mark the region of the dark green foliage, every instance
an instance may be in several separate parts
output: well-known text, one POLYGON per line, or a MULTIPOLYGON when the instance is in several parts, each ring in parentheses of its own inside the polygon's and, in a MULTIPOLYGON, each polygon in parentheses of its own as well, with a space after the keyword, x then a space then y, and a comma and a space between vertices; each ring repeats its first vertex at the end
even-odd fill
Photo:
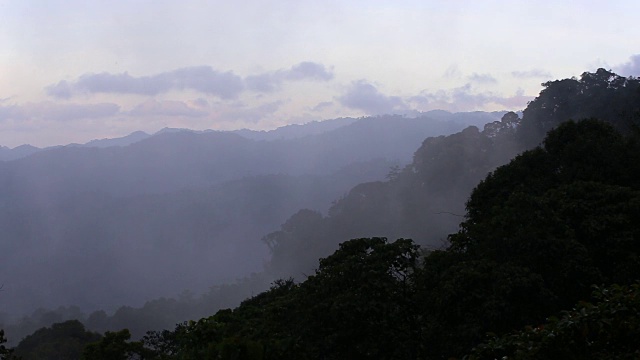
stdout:
POLYGON ((416 309, 423 317, 422 353, 428 358, 435 358, 461 355, 479 341, 489 331, 502 332, 511 330, 515 324, 535 323, 549 314, 549 303, 554 296, 545 286, 543 279, 538 275, 521 266, 481 260, 465 261, 460 262, 447 260, 448 254, 438 254, 435 259, 430 255, 425 261, 425 269, 418 280, 418 305, 416 309), (444 259, 449 264, 441 264, 444 259))
MULTIPOLYGON (((460 231, 450 237, 451 245, 448 249, 432 251, 420 262, 420 249, 410 240, 401 239, 391 243, 382 238, 361 238, 343 242, 334 254, 322 259, 315 273, 299 284, 290 279, 276 282, 270 290, 245 301, 237 309, 220 311, 210 317, 178 326, 174 331, 151 333, 145 340, 146 346, 162 359, 436 359, 464 356, 476 347, 473 357, 507 355, 522 344, 522 335, 537 343, 527 348, 538 358, 577 357, 589 351, 601 358, 634 354, 633 342, 623 329, 633 335, 640 327, 637 307, 615 305, 611 300, 627 296, 613 288, 600 301, 603 305, 581 305, 564 320, 553 321, 547 326, 566 329, 566 334, 557 339, 536 329, 509 337, 501 337, 479 347, 489 333, 505 336, 527 325, 543 324, 548 317, 589 298, 591 284, 634 283, 640 273, 640 190, 630 174, 638 173, 640 164, 628 161, 638 149, 636 137, 619 135, 611 126, 592 120, 561 125, 550 133, 544 147, 525 152, 507 165, 499 168, 477 186, 467 204, 468 212, 460 231), (625 315, 608 317, 597 326, 577 318, 601 311, 625 315), (568 341, 567 349, 559 348, 568 341)), ((316 213, 304 211, 282 229, 294 235, 301 224, 316 226, 326 220, 316 213)))
POLYGON ((155 356, 152 352, 144 347, 142 342, 134 341, 130 341, 131 335, 127 328, 117 332, 106 332, 103 338, 96 342, 87 345, 84 349, 81 359, 86 360, 118 360, 141 359, 151 359, 155 356))
POLYGON ((477 186, 467 204, 468 218, 462 225, 462 231, 451 236, 452 250, 466 253, 470 256, 488 257, 496 261, 520 263, 540 274, 556 293, 560 293, 574 287, 601 281, 633 281, 640 268, 634 256, 640 253, 638 242, 634 241, 640 233, 640 228, 635 220, 640 216, 640 187, 630 174, 640 174, 640 163, 632 163, 628 161, 636 150, 635 139, 621 137, 608 125, 591 119, 576 123, 565 123, 547 137, 544 148, 528 152, 518 157, 508 165, 498 169, 477 186), (620 251, 616 257, 611 251, 620 251))
POLYGON ((297 287, 292 280, 275 282, 271 289, 245 301, 235 310, 221 310, 211 317, 178 325, 173 332, 165 331, 148 333, 144 340, 145 345, 154 351, 160 359, 290 359, 298 358, 294 337, 296 336, 290 325, 290 317, 295 315, 295 311, 288 306, 293 300, 292 295, 297 287))
POLYGON ((630 283, 638 279, 640 271, 640 190, 630 176, 640 171, 640 164, 627 161, 637 149, 635 139, 621 136, 609 125, 592 120, 577 122, 567 122, 548 134, 544 147, 526 152, 507 165, 499 168, 477 186, 467 204, 468 213, 460 231, 450 237, 451 247, 447 252, 435 254, 433 262, 427 257, 422 281, 425 313, 438 314, 426 333, 425 341, 436 346, 433 354, 461 356, 463 352, 449 350, 469 348, 482 339, 486 332, 504 333, 526 325, 540 323, 548 316, 589 297, 590 285, 596 283, 630 283))
POLYGON ((381 238, 351 240, 342 244, 334 254, 322 260, 316 273, 299 285, 290 280, 277 281, 270 290, 245 301, 236 310, 222 310, 211 317, 179 326, 173 333, 167 332, 150 334, 145 341, 152 348, 173 356, 178 359, 343 359, 347 358, 380 359, 412 358, 416 356, 418 345, 414 336, 419 326, 412 302, 414 298, 412 278, 418 264, 419 253, 416 245, 411 240, 400 240, 390 243, 381 238))
POLYGON ((484 344, 478 345, 466 359, 470 360, 497 359, 513 360, 556 359, 578 360, 633 359, 640 359, 640 287, 637 283, 630 286, 615 285, 604 288, 596 287, 593 296, 595 302, 581 302, 570 311, 564 311, 559 318, 552 317, 545 324, 534 327, 530 326, 516 333, 494 338, 484 344))
POLYGON ((625 120, 606 118, 609 124, 591 119, 561 124, 559 119, 570 115, 591 116, 580 108, 603 112, 606 106, 593 100, 596 93, 617 107, 604 115, 620 114, 620 109, 633 110, 632 91, 636 80, 620 78, 599 70, 596 74, 585 73, 580 81, 574 79, 551 83, 520 119, 515 113, 507 113, 501 122, 490 123, 482 132, 473 127, 452 136, 427 139, 415 155, 413 163, 404 169, 393 169, 389 181, 361 184, 333 206, 327 218, 309 209, 297 212, 280 230, 263 238, 273 252, 272 273, 304 274, 314 256, 329 254, 339 242, 338 250, 321 260, 315 273, 298 284, 293 279, 276 281, 271 289, 242 302, 238 308, 217 311, 214 316, 178 325, 174 331, 149 332, 142 342, 129 342, 129 332, 108 333, 101 341, 86 348, 86 359, 140 357, 166 359, 439 359, 469 355, 469 359, 616 358, 637 358, 639 328, 638 285, 626 286, 639 280, 640 260, 640 137, 625 120), (481 177, 467 202, 467 214, 458 232, 451 235, 448 249, 431 251, 421 260, 419 247, 410 240, 401 239, 391 243, 380 237, 361 238, 362 234, 414 234, 420 241, 440 234, 445 227, 433 214, 446 213, 455 217, 459 210, 443 208, 446 199, 461 200, 481 177), (506 156, 504 150, 517 148, 518 135, 534 122, 541 131, 551 129, 542 146, 525 152, 486 176, 506 156), (587 303, 593 283, 604 285, 595 292, 595 302, 587 303), (496 335, 482 346, 489 333, 496 335), (589 104, 583 93, 591 94, 589 104), (561 318, 547 318, 558 313, 561 318))
POLYGON ((317 272, 300 285, 299 305, 304 309, 304 341, 314 345, 315 353, 314 358, 323 357, 329 359, 357 358, 362 359, 387 359, 416 357, 417 345, 414 340, 418 327, 416 314, 412 311, 414 295, 413 276, 418 264, 419 253, 416 245, 412 241, 401 239, 389 244, 384 238, 372 238, 351 240, 340 245, 339 249, 330 257, 320 260, 320 266, 317 272))
POLYGON ((110 315, 103 311, 95 311, 87 315, 75 306, 63 307, 53 310, 38 309, 28 317, 24 317, 17 323, 4 326, 5 333, 14 341, 13 346, 17 345, 16 339, 21 339, 33 333, 40 328, 49 327, 53 324, 71 319, 79 319, 87 329, 100 333, 107 331, 115 331, 125 328, 129 329, 133 339, 141 339, 149 330, 158 330, 174 326, 178 322, 200 317, 214 313, 221 308, 235 306, 252 294, 268 289, 270 281, 265 274, 252 274, 251 276, 238 280, 234 283, 210 287, 206 294, 196 295, 186 290, 175 299, 169 298, 160 298, 146 302, 142 307, 137 308, 122 306, 110 315))
POLYGON ((310 272, 317 258, 328 256, 340 243, 353 238, 383 236, 390 238, 412 238, 419 244, 430 247, 441 247, 448 234, 455 231, 464 211, 464 203, 474 186, 491 170, 513 155, 513 147, 501 139, 501 146, 496 146, 498 139, 490 138, 475 127, 470 127, 457 134, 426 139, 416 152, 412 163, 403 169, 394 169, 389 181, 365 183, 355 187, 329 209, 328 216, 324 217, 319 213, 309 210, 301 210, 284 223, 280 230, 263 237, 263 241, 268 244, 272 252, 272 257, 269 270, 277 276, 298 276, 310 272))
POLYGON ((44 360, 48 359, 53 360, 61 360, 66 359, 70 360, 79 359, 85 345, 92 342, 98 341, 101 337, 99 334, 91 332, 85 330, 83 324, 76 320, 70 320, 65 322, 53 324, 50 328, 42 328, 22 340, 15 349, 15 353, 20 356, 25 360, 44 360))
POLYGON ((5 344, 7 341, 4 334, 4 330, 0 329, 0 360, 9 360, 16 359, 16 358, 13 354, 14 350, 10 348, 7 348, 5 344))
POLYGON ((619 131, 628 132, 640 123, 640 80, 632 77, 628 78, 622 77, 604 69, 599 69, 594 73, 584 72, 579 80, 574 78, 547 82, 541 85, 545 87, 537 98, 530 102, 524 111, 521 125, 517 131, 517 136, 520 142, 527 148, 537 145, 544 137, 546 133, 568 120, 581 120, 587 118, 597 118, 610 124, 619 131))
MULTIPOLYGON (((539 124, 553 128, 541 147, 524 152, 508 164, 495 169, 473 191, 467 203, 467 214, 458 232, 451 235, 449 249, 432 251, 421 262, 417 261, 418 248, 408 239, 390 243, 380 238, 364 238, 343 242, 334 254, 321 260, 317 272, 298 285, 291 281, 280 282, 269 291, 244 302, 237 309, 218 312, 215 316, 180 327, 167 339, 176 339, 176 354, 189 354, 182 358, 336 359, 353 358, 392 359, 436 359, 462 356, 486 338, 487 333, 505 335, 529 325, 543 323, 546 318, 589 298, 591 284, 629 284, 637 280, 640 273, 640 191, 640 137, 632 131, 620 132, 622 122, 610 124, 594 120, 562 123, 539 124)), ((499 149, 515 148, 515 135, 535 113, 534 106, 520 121, 516 114, 506 114, 502 122, 486 127, 482 133, 473 127, 453 136, 427 139, 415 155, 413 164, 403 169, 394 169, 389 181, 359 185, 331 208, 328 218, 311 211, 301 211, 284 224, 281 230, 263 239, 273 248, 273 269, 289 260, 308 261, 316 251, 326 252, 344 237, 358 232, 415 231, 416 235, 438 230, 432 216, 441 204, 440 199, 466 196, 462 190, 497 165, 499 149)), ((549 85, 561 110, 575 90, 569 81, 549 85)), ((633 353, 625 344, 631 343, 622 332, 613 333, 607 343, 621 342, 620 354, 633 353)), ((593 351, 604 359, 619 354, 603 345, 593 351)), ((629 326, 638 326, 636 308, 631 309, 629 326)), ((552 346, 545 354, 546 358, 557 358, 552 346)), ((279 270, 305 269, 295 266, 279 270)))

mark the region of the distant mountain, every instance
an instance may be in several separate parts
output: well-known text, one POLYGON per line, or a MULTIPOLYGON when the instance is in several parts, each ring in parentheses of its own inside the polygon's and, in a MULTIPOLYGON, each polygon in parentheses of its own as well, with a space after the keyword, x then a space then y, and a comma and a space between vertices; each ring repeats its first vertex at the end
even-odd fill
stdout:
POLYGON ((36 153, 28 157, 0 165, 0 194, 9 199, 22 196, 27 199, 53 201, 77 192, 98 191, 119 195, 169 192, 196 186, 202 187, 247 176, 266 174, 279 174, 302 175, 307 174, 328 175, 353 162, 365 162, 377 157, 407 163, 424 138, 457 132, 466 126, 450 121, 437 121, 427 117, 409 118, 398 116, 361 118, 349 125, 316 135, 286 140, 256 141, 228 132, 201 132, 175 131, 159 133, 125 147, 61 147, 36 153))
POLYGON ((294 124, 288 125, 269 131, 258 131, 246 129, 231 131, 232 132, 247 138, 257 140, 280 140, 300 138, 312 135, 318 135, 322 133, 334 130, 351 124, 357 121, 357 119, 351 118, 339 118, 335 119, 309 122, 305 124, 294 124))
POLYGON ((296 212, 276 231, 264 236, 263 241, 272 249, 272 257, 269 269, 276 278, 311 272, 317 264, 317 259, 330 255, 340 243, 354 238, 367 237, 409 238, 428 248, 437 248, 446 243, 447 235, 456 231, 458 225, 463 219, 465 202, 474 186, 492 170, 516 154, 514 149, 501 139, 492 139, 473 126, 451 135, 427 138, 415 153, 411 164, 390 173, 387 180, 359 184, 334 203, 326 215, 307 209, 296 212))
MULTIPOLYGON (((313 271, 319 257, 330 255, 339 242, 358 237, 386 236, 411 238, 431 249, 446 246, 447 238, 464 218, 465 200, 478 181, 519 152, 541 143, 541 134, 567 120, 597 117, 622 131, 636 131, 638 124, 640 85, 636 78, 623 79, 601 69, 595 74, 585 73, 581 78, 546 83, 539 97, 528 104, 521 117, 514 113, 425 113, 418 117, 387 116, 363 118, 323 132, 285 139, 249 139, 236 133, 168 130, 124 147, 94 148, 64 147, 40 152, 24 159, 0 163, 0 231, 4 258, 0 266, 4 310, 17 311, 40 306, 54 307, 62 303, 109 309, 122 304, 135 305, 154 294, 175 294, 188 287, 241 276, 262 266, 268 245, 272 255, 267 267, 271 276, 301 278, 313 271), (260 244, 257 233, 269 232, 260 244), (477 121, 478 127, 466 127, 477 121)), ((569 147, 566 159, 583 156, 583 147, 569 147)), ((123 308, 120 318, 133 318, 131 308, 123 308)), ((498 195, 512 193, 495 184, 498 195)), ((152 301, 146 310, 158 307, 152 301)), ((484 204, 492 198, 477 200, 484 204)))
MULTIPOLYGON (((118 138, 92 140, 84 144, 73 144, 65 145, 68 147, 94 147, 101 148, 126 146, 145 139, 151 135, 141 131, 137 131, 126 136, 118 138)), ((64 146, 53 146, 45 148, 40 148, 29 145, 21 145, 11 149, 11 148, 0 146, 0 161, 9 161, 23 158, 44 150, 50 150, 62 147, 64 146)))
POLYGON ((126 136, 118 138, 108 139, 102 139, 92 140, 80 146, 87 147, 94 147, 103 148, 117 146, 127 146, 134 143, 145 139, 152 136, 142 131, 136 131, 126 136))
POLYGON ((431 118, 442 121, 450 121, 470 126, 475 126, 482 129, 485 124, 498 120, 507 112, 505 111, 483 112, 484 111, 462 112, 453 113, 443 110, 432 110, 422 113, 422 115, 431 118))
POLYGON ((22 145, 11 149, 11 148, 0 146, 0 161, 8 161, 17 159, 28 156, 37 152, 42 150, 41 149, 30 145, 22 145))
POLYGON ((149 136, 123 146, 103 146, 136 140, 134 134, 126 140, 93 143, 101 146, 67 146, 43 150, 21 159, 0 162, 0 230, 5 258, 0 264, 0 274, 12 274, 0 280, 4 285, 5 311, 22 312, 40 306, 76 304, 88 310, 109 309, 125 304, 138 305, 147 299, 175 294, 187 288, 201 291, 214 283, 231 280, 262 269, 269 256, 266 246, 258 240, 262 235, 276 228, 295 210, 304 207, 325 213, 331 203, 359 183, 384 179, 392 168, 406 164, 425 138, 458 132, 466 125, 423 117, 380 116, 360 119, 339 120, 315 134, 290 133, 288 139, 254 140, 229 132, 209 131, 199 132, 171 129, 149 136))
MULTIPOLYGON (((0 161, 9 161, 22 158, 44 150, 49 150, 65 146, 70 147, 93 147, 102 148, 127 146, 154 136, 170 133, 180 133, 185 132, 197 134, 220 132, 230 133, 239 135, 247 139, 272 141, 277 140, 290 140, 329 132, 367 118, 356 119, 352 118, 338 118, 320 121, 314 121, 303 124, 293 124, 267 131, 260 131, 245 129, 229 131, 201 130, 194 130, 182 128, 164 128, 151 135, 141 131, 137 131, 123 137, 115 138, 95 139, 83 144, 58 145, 44 148, 40 148, 29 145, 22 145, 12 149, 0 145, 0 161)), ((494 112, 490 113, 484 112, 455 113, 439 110, 418 114, 417 118, 429 118, 442 121, 452 121, 456 123, 481 127, 486 123, 498 120, 504 112, 494 112)))
MULTIPOLYGON (((327 216, 310 210, 301 210, 295 213, 277 230, 262 238, 272 249, 272 261, 269 268, 278 276, 286 278, 292 274, 309 272, 316 263, 317 258, 328 256, 341 242, 358 237, 409 238, 430 248, 446 245, 448 234, 455 232, 465 213, 465 203, 472 190, 489 172, 506 163, 518 153, 539 146, 546 133, 569 120, 597 119, 608 123, 622 133, 636 133, 640 127, 640 80, 632 77, 624 78, 601 68, 594 73, 583 73, 580 79, 576 78, 547 82, 544 89, 537 98, 530 102, 520 118, 517 113, 507 113, 498 121, 492 121, 485 126, 469 127, 459 133, 425 139, 414 154, 412 163, 402 169, 396 169, 387 181, 380 181, 358 185, 331 207, 327 216)), ((437 110, 423 115, 454 123, 458 121, 465 124, 482 123, 492 114, 497 115, 502 113, 453 113, 437 110)), ((585 153, 591 153, 598 144, 585 142, 584 148, 576 147, 566 151, 578 160, 585 153)), ((570 140, 566 139, 554 139, 560 143, 570 140)), ((600 152, 609 151, 603 147, 600 152)))

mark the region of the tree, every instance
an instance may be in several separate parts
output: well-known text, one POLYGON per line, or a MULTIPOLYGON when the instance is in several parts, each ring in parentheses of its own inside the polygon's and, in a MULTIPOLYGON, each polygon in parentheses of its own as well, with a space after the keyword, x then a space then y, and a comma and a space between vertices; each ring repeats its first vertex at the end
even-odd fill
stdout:
POLYGON ((82 359, 89 360, 118 360, 141 359, 153 359, 154 353, 148 349, 144 348, 143 343, 138 341, 130 342, 131 335, 128 329, 124 329, 116 332, 106 332, 103 338, 96 342, 89 344, 85 347, 82 355, 82 359))
POLYGON ((70 320, 65 322, 53 324, 50 328, 45 327, 24 338, 15 349, 16 354, 20 356, 25 360, 36 359, 40 359, 44 360, 49 359, 53 360, 62 359, 79 359, 85 345, 99 340, 102 337, 96 333, 86 331, 84 325, 77 320, 70 320))
POLYGON ((8 348, 4 345, 7 341, 7 340, 4 334, 4 330, 0 329, 0 360, 10 360, 17 359, 13 354, 13 349, 8 348))
POLYGON ((586 72, 581 75, 580 79, 573 78, 546 82, 542 84, 544 88, 536 99, 532 100, 523 113, 523 120, 517 130, 517 136, 520 142, 527 148, 531 148, 539 144, 547 132, 557 127, 563 122, 571 120, 577 121, 588 118, 597 118, 612 125, 615 129, 624 133, 628 133, 640 124, 640 79, 631 77, 627 78, 619 76, 610 71, 600 68, 594 73, 586 72))
POLYGON ((499 337, 494 337, 487 342, 476 347, 465 359, 469 360, 498 359, 512 360, 561 358, 581 360, 622 359, 636 359, 640 357, 640 345, 637 340, 640 336, 640 284, 635 284, 628 286, 613 285, 608 287, 594 287, 593 298, 594 302, 580 302, 571 311, 563 311, 559 317, 552 317, 544 324, 537 326, 528 326, 517 332, 499 337))
POLYGON ((418 330, 417 320, 413 311, 413 275, 417 267, 420 254, 418 248, 411 240, 401 239, 389 243, 385 238, 363 238, 343 242, 334 254, 321 260, 318 270, 301 285, 297 297, 302 323, 306 325, 302 329, 301 338, 314 349, 311 358, 342 359, 346 358, 375 359, 409 358, 417 356, 416 334, 418 330))
POLYGON ((520 124, 521 120, 516 113, 511 111, 504 114, 500 121, 496 121, 486 124, 485 125, 482 132, 484 135, 490 138, 507 137, 511 137, 515 132, 517 128, 520 124))
POLYGON ((341 359, 348 358, 375 359, 416 358, 419 325, 413 310, 413 275, 416 270, 420 253, 417 246, 410 240, 401 239, 391 243, 383 238, 362 238, 344 242, 334 254, 321 260, 317 272, 301 284, 295 284, 292 279, 276 281, 271 289, 245 301, 236 309, 220 310, 213 316, 178 326, 173 333, 157 333, 148 338, 153 349, 166 349, 159 351, 170 357, 196 359, 218 358, 223 359, 341 359))
POLYGON ((467 216, 459 232, 450 236, 451 246, 445 252, 435 252, 428 256, 417 282, 422 315, 427 319, 424 334, 425 351, 431 356, 461 356, 489 332, 503 334, 528 324, 539 324, 549 315, 570 307, 589 296, 591 284, 631 283, 636 280, 640 269, 640 187, 631 174, 637 174, 640 164, 631 161, 637 149, 637 140, 632 136, 622 136, 610 125, 593 120, 563 123, 548 134, 543 147, 527 151, 493 172, 475 188, 467 204, 467 216))

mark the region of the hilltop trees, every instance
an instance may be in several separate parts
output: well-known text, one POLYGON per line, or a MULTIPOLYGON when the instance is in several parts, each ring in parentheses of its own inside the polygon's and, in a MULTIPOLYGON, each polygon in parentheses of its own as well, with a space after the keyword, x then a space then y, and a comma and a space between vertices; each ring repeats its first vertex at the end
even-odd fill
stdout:
MULTIPOLYGON (((544 91, 524 109, 521 119, 515 112, 506 113, 501 120, 487 124, 482 131, 472 126, 454 135, 427 138, 415 152, 412 163, 401 169, 395 167, 388 181, 360 184, 332 205, 327 216, 300 212, 286 222, 288 229, 274 232, 262 239, 270 245, 272 252, 270 268, 276 276, 297 276, 310 271, 316 258, 326 256, 342 241, 363 236, 385 236, 389 238, 411 238, 423 246, 434 248, 442 247, 450 233, 455 232, 465 210, 464 205, 474 186, 491 171, 506 163, 518 153, 528 149, 534 151, 520 162, 528 166, 545 167, 544 163, 537 163, 535 146, 540 145, 547 132, 558 127, 565 121, 596 118, 610 125, 611 129, 592 128, 591 132, 606 131, 608 135, 597 144, 585 140, 571 148, 562 148, 564 162, 579 164, 585 168, 572 170, 589 172, 591 168, 620 171, 626 167, 621 162, 640 162, 639 154, 628 150, 622 158, 610 157, 608 152, 616 151, 621 136, 631 134, 640 124, 640 80, 632 77, 625 78, 600 68, 594 73, 585 72, 580 79, 568 79, 546 82, 544 91), (314 222, 308 231, 305 225, 312 217, 314 222), (590 151, 590 158, 575 160, 590 151), (604 158, 608 159, 603 168, 597 168, 604 158), (593 145, 599 149, 588 149, 593 145)), ((545 148, 552 152, 573 135, 568 128, 561 132, 547 138, 545 148)), ((593 173, 607 174, 608 170, 593 173)), ((516 176, 528 177, 527 173, 516 176)))
MULTIPOLYGON (((359 238, 342 243, 333 254, 321 260, 315 273, 299 283, 289 280, 277 281, 272 289, 245 301, 235 310, 222 310, 208 318, 178 326, 174 332, 155 333, 148 345, 172 359, 220 358, 271 359, 434 359, 463 356, 468 352, 473 360, 509 356, 525 359, 548 358, 568 349, 578 354, 591 350, 601 358, 611 358, 618 354, 637 354, 639 350, 634 337, 625 335, 638 329, 637 286, 625 286, 637 280, 640 271, 640 188, 633 179, 640 169, 640 163, 625 161, 639 150, 636 136, 621 136, 609 125, 593 120, 566 123, 549 133, 543 147, 528 151, 493 172, 475 188, 467 204, 468 211, 460 231, 450 236, 450 248, 423 253, 411 240, 387 241, 383 238, 359 238), (593 283, 604 284, 593 303, 579 303, 589 299, 593 283), (482 346, 489 332, 498 336, 482 346), (509 334, 527 325, 534 326, 514 334, 509 334), (546 320, 553 315, 560 315, 559 320, 546 320)), ((306 220, 319 221, 316 214, 299 213, 306 220)))
POLYGON ((334 203, 326 217, 312 210, 302 210, 290 217, 280 229, 262 238, 269 246, 273 255, 268 269, 277 276, 298 276, 310 272, 317 258, 328 256, 341 242, 360 237, 413 238, 418 244, 429 247, 439 247, 444 243, 448 234, 455 231, 464 211, 464 202, 472 189, 505 155, 492 139, 486 136, 475 127, 470 127, 457 134, 426 139, 415 153, 411 164, 402 169, 395 169, 390 181, 364 183, 354 187, 342 198, 334 203))
POLYGON ((383 238, 363 238, 344 242, 334 254, 321 260, 317 271, 300 284, 296 284, 291 280, 277 281, 270 290, 245 301, 235 310, 222 310, 211 317, 177 327, 174 333, 156 333, 149 337, 151 348, 160 348, 159 344, 173 343, 170 351, 185 358, 305 359, 340 359, 349 358, 370 359, 411 358, 417 355, 416 331, 419 327, 413 307, 413 274, 418 266, 419 248, 409 240, 390 242, 383 238))
MULTIPOLYGON (((640 170, 640 163, 630 163, 638 151, 637 138, 620 136, 610 125, 592 120, 564 123, 548 134, 543 147, 525 152, 492 173, 475 188, 467 204, 467 216, 459 232, 450 236, 450 249, 427 256, 422 278, 423 310, 436 318, 426 330, 425 342, 432 344, 432 354, 441 354, 448 349, 467 349, 482 339, 487 332, 504 333, 526 325, 542 323, 546 317, 589 297, 591 284, 631 283, 636 280, 640 270, 640 225, 635 221, 640 215, 640 188, 632 179, 640 170)), ((458 356, 463 354, 454 352, 446 354, 458 356)))
POLYGON ((7 348, 5 344, 7 340, 4 334, 4 330, 0 329, 0 360, 9 360, 14 359, 13 354, 13 349, 9 348, 7 348))
POLYGON ((49 359, 79 359, 85 345, 99 340, 101 335, 86 330, 82 323, 76 320, 70 320, 65 322, 53 324, 50 328, 42 328, 22 340, 15 349, 15 353, 25 360, 36 359, 44 360, 49 359))
POLYGON ((515 333, 493 338, 489 341, 476 347, 466 359, 470 360, 495 359, 515 360, 556 358, 581 360, 624 359, 637 359, 640 355, 640 349, 637 343, 640 333, 640 285, 636 284, 629 286, 614 285, 606 288, 594 287, 593 302, 581 302, 569 311, 563 311, 559 317, 550 317, 545 324, 537 326, 529 326, 515 333))
POLYGON ((482 132, 473 127, 452 136, 426 139, 408 167, 394 169, 389 181, 361 184, 333 205, 327 217, 312 210, 300 210, 277 231, 263 238, 273 252, 272 274, 296 275, 299 279, 277 280, 271 289, 242 302, 238 308, 221 310, 211 317, 178 325, 174 331, 151 332, 143 342, 128 342, 128 332, 110 333, 99 343, 86 347, 86 358, 113 358, 108 349, 159 359, 368 359, 441 359, 468 355, 468 359, 536 359, 558 357, 613 358, 640 354, 636 336, 639 328, 637 298, 640 261, 640 133, 619 119, 606 122, 590 119, 560 123, 548 116, 537 126, 548 133, 540 146, 523 152, 505 165, 498 166, 507 154, 520 146, 521 132, 552 106, 559 117, 580 114, 582 104, 601 112, 607 106, 580 102, 583 93, 600 94, 617 107, 607 114, 633 113, 634 102, 619 100, 634 96, 635 79, 621 79, 601 70, 594 74, 584 73, 582 79, 552 82, 520 120, 516 113, 507 113, 500 122, 487 125, 482 132), (463 220, 458 231, 448 237, 448 248, 422 250, 411 240, 388 241, 378 233, 407 234, 430 246, 446 227, 437 216, 446 214, 456 222, 463 220), (467 199, 465 215, 446 201, 467 199), (312 257, 323 256, 314 272, 309 271, 312 257), (593 283, 598 285, 592 298, 593 283))
POLYGON ((523 114, 523 119, 517 133, 519 141, 527 148, 537 145, 544 137, 547 132, 568 120, 579 120, 587 118, 597 118, 610 124, 619 131, 627 133, 640 123, 640 79, 631 77, 626 78, 601 68, 594 73, 586 72, 581 75, 580 80, 575 78, 551 81, 541 84, 545 87, 541 92, 538 97, 529 103, 523 114))

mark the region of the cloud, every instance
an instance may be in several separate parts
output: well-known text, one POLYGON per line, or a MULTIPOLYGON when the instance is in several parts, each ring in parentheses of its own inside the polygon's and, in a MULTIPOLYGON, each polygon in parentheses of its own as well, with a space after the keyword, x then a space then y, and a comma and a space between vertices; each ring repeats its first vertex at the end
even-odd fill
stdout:
POLYGON ((520 71, 512 71, 511 74, 513 77, 518 78, 524 79, 531 78, 539 78, 550 79, 552 78, 552 74, 547 71, 540 69, 530 69, 532 70, 520 71))
POLYGON ((179 101, 163 101, 149 100, 138 105, 128 112, 129 115, 142 117, 147 116, 170 116, 193 117, 199 117, 206 116, 209 112, 190 107, 186 103, 179 101))
POLYGON ((273 102, 266 103, 253 107, 248 107, 243 104, 237 104, 230 108, 223 110, 221 116, 225 121, 232 122, 256 123, 277 112, 284 103, 284 101, 275 101, 273 102))
POLYGON ((496 96, 492 96, 491 99, 493 102, 504 106, 508 109, 524 109, 528 103, 536 97, 524 95, 524 90, 518 89, 515 95, 511 96, 504 97, 496 96))
POLYGON ((311 111, 316 112, 320 112, 332 106, 333 106, 333 102, 321 102, 317 104, 317 105, 310 109, 311 111))
POLYGON ((492 101, 492 96, 490 92, 480 93, 474 93, 472 90, 471 84, 464 84, 466 85, 451 90, 449 94, 449 101, 456 110, 457 111, 465 111, 482 109, 486 105, 492 101))
POLYGON ((73 90, 71 85, 67 81, 63 80, 56 84, 47 86, 45 89, 46 93, 50 96, 61 99, 67 99, 71 98, 73 90))
POLYGON ((155 95, 173 90, 193 90, 225 99, 234 98, 242 91, 244 87, 242 79, 231 72, 219 72, 208 66, 197 66, 178 69, 169 72, 165 72, 150 76, 134 77, 125 72, 120 74, 103 73, 82 75, 74 82, 61 81, 45 88, 48 95, 58 98, 69 98, 76 93, 115 93, 126 94, 155 95))
POLYGON ((629 76, 640 77, 640 54, 636 54, 631 56, 628 62, 614 67, 614 71, 619 75, 627 77, 629 76))
POLYGON ((333 79, 334 75, 332 71, 327 69, 324 65, 312 62, 302 62, 293 66, 289 69, 263 73, 262 74, 247 76, 245 80, 246 87, 251 90, 258 92, 272 92, 280 89, 285 81, 300 81, 304 80, 323 81, 328 81, 333 79))
POLYGON ((91 119, 109 117, 117 114, 121 109, 118 105, 110 103, 86 104, 60 104, 49 102, 42 102, 40 103, 29 103, 22 105, 15 105, 0 107, 0 121, 6 121, 11 120, 15 121, 32 120, 70 121, 81 119, 91 119))
POLYGON ((361 110, 370 115, 385 114, 406 110, 407 107, 400 97, 394 96, 387 96, 379 92, 375 87, 364 80, 360 80, 352 83, 345 94, 336 99, 342 105, 349 108, 361 110))
POLYGON ((487 84, 493 84, 497 83, 497 81, 494 77, 489 74, 483 74, 473 73, 472 75, 468 77, 469 80, 476 83, 487 84))
POLYGON ((264 73, 262 74, 249 76, 245 78, 245 83, 248 89, 258 92, 272 92, 277 90, 281 88, 282 82, 282 78, 280 78, 273 73, 264 73))
POLYGON ((534 100, 532 96, 525 96, 523 90, 519 89, 514 96, 502 96, 494 94, 490 92, 475 93, 470 83, 463 86, 448 90, 442 90, 435 92, 422 91, 419 95, 408 98, 408 103, 412 104, 417 110, 423 111, 439 109, 456 112, 463 111, 473 111, 480 110, 495 103, 508 109, 520 109, 525 107, 528 101, 534 100))
POLYGON ((448 67, 443 75, 444 78, 450 78, 448 79, 455 78, 459 78, 461 75, 461 73, 457 64, 453 64, 448 67))
POLYGON ((290 69, 284 72, 284 77, 290 80, 313 80, 328 81, 333 79, 334 75, 332 71, 326 69, 324 65, 316 63, 310 62, 301 62, 290 69))
POLYGON ((247 89, 259 92, 272 92, 279 89, 284 81, 297 81, 304 80, 327 81, 332 79, 334 74, 323 65, 312 62, 303 62, 293 66, 289 69, 248 76, 244 79, 230 71, 223 72, 216 70, 209 66, 196 66, 182 68, 149 76, 134 77, 128 73, 113 74, 105 72, 86 74, 71 82, 64 80, 45 87, 47 95, 60 99, 68 99, 79 93, 104 93, 133 94, 153 96, 175 90, 191 90, 225 99, 234 99, 242 92, 247 89))
POLYGON ((26 118, 25 114, 21 107, 14 105, 10 105, 8 106, 0 106, 0 122, 11 120, 22 120, 26 118))
POLYGON ((190 101, 189 100, 189 105, 193 106, 191 107, 202 108, 208 108, 209 106, 209 102, 205 99, 201 98, 197 98, 197 99, 190 101))

